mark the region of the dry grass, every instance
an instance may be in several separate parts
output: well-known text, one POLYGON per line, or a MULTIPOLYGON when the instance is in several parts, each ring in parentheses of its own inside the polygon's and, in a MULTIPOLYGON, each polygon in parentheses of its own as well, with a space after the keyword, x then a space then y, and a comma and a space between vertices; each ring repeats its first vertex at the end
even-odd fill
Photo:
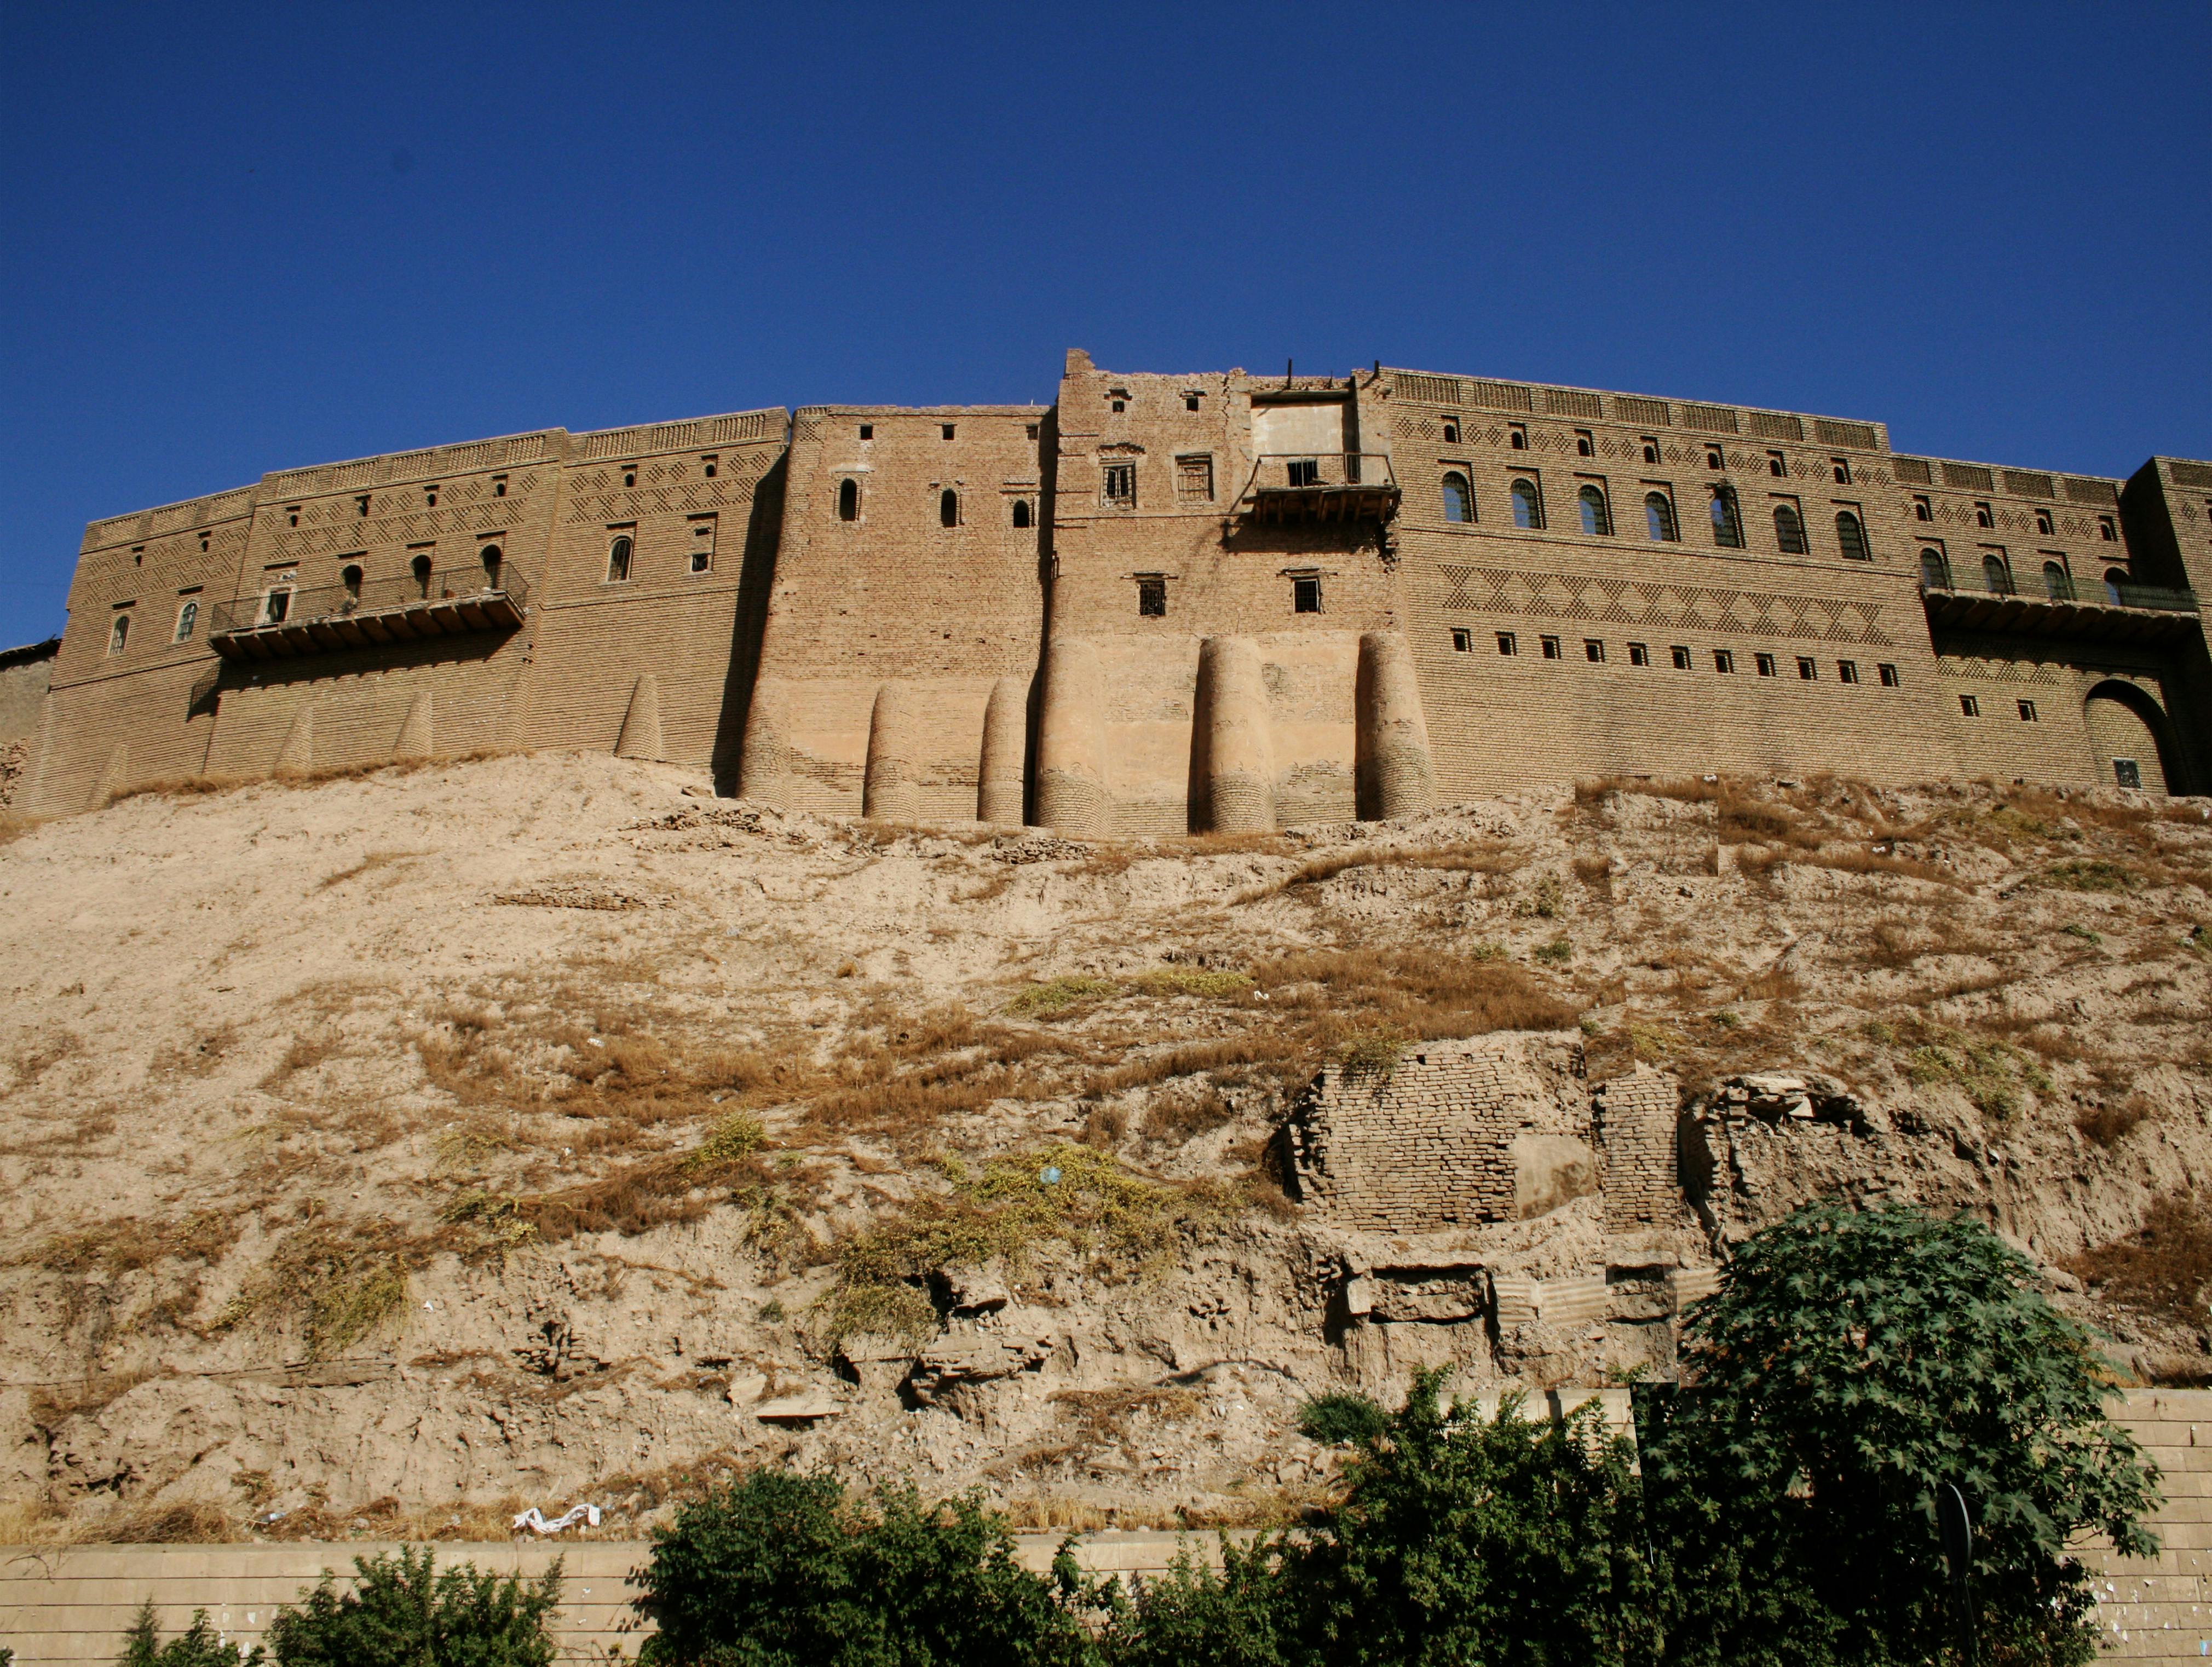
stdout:
POLYGON ((2109 1300, 2148 1312, 2164 1315, 2197 1327, 2205 1324, 2204 1292, 2212 1280, 2212 1214, 2193 1192, 2171 1194, 2153 1203, 2139 1231, 2072 1258, 2063 1264, 2109 1300))
POLYGON ((2118 1101, 2102 1101, 2082 1111, 2075 1118, 2075 1127, 2094 1144, 2107 1149, 2118 1144, 2143 1122, 2157 1116, 2157 1106, 2139 1090, 2118 1101))
POLYGON ((1262 883, 1237 894, 1231 901, 1239 906, 1262 900, 1296 888, 1317 884, 1353 870, 1372 868, 1474 873, 1500 876, 1516 872, 1527 858, 1500 842, 1469 842, 1453 845, 1419 846, 1355 846, 1308 859, 1285 875, 1262 883))
POLYGON ((346 882, 412 858, 431 854, 424 852, 383 851, 369 852, 358 863, 330 875, 318 883, 315 889, 319 891, 330 889, 346 882))
POLYGON ((289 788, 307 788, 342 780, 361 779, 384 774, 407 775, 424 770, 480 762, 504 757, 529 755, 526 750, 477 749, 466 753, 422 759, 380 761, 280 773, 264 777, 214 775, 158 779, 126 788, 113 795, 111 804, 142 796, 180 799, 228 793, 254 786, 276 785, 289 788))

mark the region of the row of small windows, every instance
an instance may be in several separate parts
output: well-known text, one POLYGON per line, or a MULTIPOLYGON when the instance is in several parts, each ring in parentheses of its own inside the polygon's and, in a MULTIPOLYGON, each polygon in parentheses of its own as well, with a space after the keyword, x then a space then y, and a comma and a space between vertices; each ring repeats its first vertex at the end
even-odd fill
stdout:
MULTIPOLYGON (((1721 548, 1743 549, 1744 538, 1738 500, 1732 487, 1720 486, 1711 489, 1709 512, 1715 543, 1721 548)), ((1590 482, 1578 487, 1575 496, 1582 531, 1588 536, 1610 536, 1615 530, 1605 489, 1590 482)), ((1446 523, 1471 524, 1477 519, 1474 494, 1467 476, 1454 470, 1442 478, 1442 508, 1446 523)), ((1534 479, 1516 476, 1508 489, 1515 526, 1525 530, 1543 530, 1546 524, 1540 493, 1534 479)), ((1654 489, 1644 497, 1648 538, 1654 543, 1675 543, 1680 539, 1672 495, 1654 489)), ((1772 512, 1778 545, 1784 554, 1808 555, 1809 545, 1802 516, 1795 504, 1778 504, 1772 512)), ((1846 560, 1865 561, 1872 559, 1863 519, 1856 510, 1838 509, 1834 524, 1839 548, 1846 560)))
MULTIPOLYGON (((686 559, 688 573, 696 576, 712 573, 718 518, 711 514, 690 518, 690 539, 686 559)), ((635 530, 617 529, 610 539, 605 582, 611 584, 626 583, 631 579, 637 556, 635 530)))
MULTIPOLYGON (((861 498, 860 482, 848 476, 839 482, 837 496, 837 514, 840 520, 852 523, 860 518, 861 498)), ((951 530, 963 524, 962 500, 957 489, 945 488, 939 493, 939 514, 941 526, 951 530)), ((1017 529, 1028 529, 1034 524, 1034 509, 1030 500, 1024 498, 1013 499, 1010 513, 1011 524, 1017 529)))
MULTIPOLYGON (((2014 701, 2019 721, 2033 723, 2039 721, 2038 708, 2034 700, 2021 698, 2014 701)), ((1970 718, 1978 718, 1983 715, 1978 696, 1972 694, 1962 694, 1959 698, 1962 715, 1970 718)), ((2139 767, 2131 761, 2115 761, 2115 764, 2126 763, 2130 771, 2137 771, 2136 778, 2133 782, 2124 779, 2126 773, 2122 773, 2121 785, 2140 785, 2139 767)))
MULTIPOLYGON (((1138 597, 1138 613, 1140 617, 1164 618, 1168 615, 1168 579, 1164 574, 1139 574, 1135 576, 1138 597)), ((1323 610, 1322 578, 1317 574, 1290 574, 1291 611, 1295 614, 1321 614, 1323 610)))
MULTIPOLYGON (((1736 652, 1727 648, 1710 651, 1714 672, 1730 676, 1738 670, 1736 652)), ((1753 656, 1757 676, 1778 677, 1780 659, 1774 652, 1759 652, 1753 656)), ((1565 658, 1562 638, 1551 634, 1538 636, 1539 651, 1543 659, 1559 660, 1565 658)), ((1521 653, 1519 635, 1511 630, 1495 632, 1496 650, 1501 656, 1514 657, 1521 653)), ((1583 640, 1583 658, 1590 664, 1607 663, 1607 644, 1601 638, 1583 640)), ((1644 642, 1627 643, 1628 663, 1632 667, 1646 668, 1652 664, 1650 646, 1644 642)), ((1841 658, 1836 662, 1836 680, 1849 685, 1863 682, 1858 662, 1841 658)), ((1694 656, 1688 646, 1674 645, 1668 649, 1672 666, 1680 671, 1694 670, 1694 656)), ((1813 682, 1820 680, 1819 662, 1812 656, 1796 657, 1796 675, 1801 681, 1813 682)), ((1899 688, 1902 679, 1895 664, 1880 663, 1876 668, 1879 683, 1885 688, 1899 688)), ((1473 652, 1475 633, 1470 628, 1454 628, 1451 633, 1453 649, 1460 652, 1473 652)))
MULTIPOLYGON (((2008 559, 2002 553, 1986 552, 1982 558, 1983 588, 1994 596, 2019 594, 2008 559)), ((2080 599, 2075 582, 2063 561, 2053 559, 2042 563, 2041 576, 2045 594, 2051 600, 2070 601, 2080 599)), ((1919 552, 1923 583, 1930 589, 1955 589, 1951 566, 1944 552, 1930 546, 1919 552)), ((2109 568, 2104 575, 2105 600, 2117 606, 2123 603, 2123 587, 2131 583, 2130 573, 2120 568, 2109 568)))
MULTIPOLYGON (((1915 494, 1911 500, 1915 520, 1924 523, 1934 521, 1932 501, 1926 494, 1915 494)), ((2056 536, 2054 512, 2039 506, 2034 512, 2036 532, 2042 536, 2056 536)), ((1975 524, 1981 528, 1995 528, 1994 506, 1989 501, 1976 501, 1974 505, 1975 524)), ((2116 519, 2108 514, 2097 517, 2099 536, 2100 542, 2118 542, 2116 519)))

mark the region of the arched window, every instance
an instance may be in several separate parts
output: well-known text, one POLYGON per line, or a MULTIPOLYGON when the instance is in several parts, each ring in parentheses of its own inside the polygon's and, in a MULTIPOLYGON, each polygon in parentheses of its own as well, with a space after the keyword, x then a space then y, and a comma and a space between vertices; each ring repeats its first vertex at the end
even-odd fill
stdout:
POLYGON ((1535 483, 1527 478, 1516 478, 1510 489, 1516 527, 1534 530, 1542 526, 1540 502, 1535 483))
POLYGON ((1858 561, 1871 560, 1871 554, 1862 522, 1855 512, 1846 510, 1838 512, 1835 518, 1835 525, 1840 549, 1845 559, 1858 561))
POLYGON ((2074 600, 2074 591, 2071 579, 2063 564, 2055 561, 2045 562, 2043 567, 2043 577, 2048 596, 2053 600, 2069 601, 2074 600))
POLYGON ((179 609, 176 627, 174 640, 179 643, 190 640, 195 634, 199 603, 195 597, 185 601, 179 609))
POLYGON ((1772 511, 1778 550, 1784 554, 1801 555, 1808 554, 1808 547, 1801 515, 1793 505, 1779 504, 1772 511))
POLYGON ((940 494, 940 523, 943 527, 954 528, 960 524, 960 510, 958 495, 956 490, 948 488, 940 494))
POLYGON ((1936 589, 1948 589, 1952 586, 1947 562, 1942 552, 1932 548, 1921 550, 1920 560, 1923 585, 1936 589))
POLYGON ((2112 568, 2107 570, 2105 575, 2105 586, 2108 602, 2114 605, 2122 605, 2124 602, 2123 587, 2130 583, 2130 575, 2124 570, 2112 568))
POLYGON ((857 480, 848 477, 841 482, 838 488, 837 513, 841 520, 849 522, 857 520, 859 512, 860 492, 857 480))
POLYGON ((1455 470, 1443 475, 1442 484, 1442 498, 1443 518, 1449 523, 1468 523, 1474 520, 1472 492, 1466 476, 1455 470))
POLYGON ((1032 524, 1030 506, 1025 499, 1016 499, 1013 503, 1012 510, 1012 524, 1018 529, 1028 529, 1032 524))
POLYGON ((487 544, 480 550, 480 561, 483 572, 486 590, 499 589, 503 555, 501 547, 495 544, 487 544))
POLYGON ((1715 543, 1719 547, 1739 549, 1743 547, 1742 530, 1735 494, 1732 488, 1723 485, 1712 488, 1710 510, 1715 543))
POLYGON ((131 621, 128 613, 119 613, 115 615, 112 624, 108 652, 111 655, 122 653, 127 646, 131 621))
POLYGON ((610 545, 607 575, 607 583, 626 582, 629 579, 634 550, 634 541, 629 535, 614 537, 610 545))
POLYGON ((428 555, 417 555, 410 562, 410 569, 419 596, 425 598, 428 597, 433 561, 428 555))
POLYGON ((1666 494, 1656 491, 1646 494, 1645 501, 1649 538, 1654 542, 1678 542, 1678 533, 1672 501, 1666 494))
POLYGON ((342 569, 341 579, 348 608, 357 604, 360 601, 364 576, 363 569, 358 564, 349 564, 342 569))
POLYGON ((1595 485, 1584 485, 1579 488, 1577 495, 1583 530, 1587 536, 1608 536, 1612 530, 1608 507, 1603 491, 1595 485))
POLYGON ((2014 591, 2008 567, 2002 556, 1993 554, 1984 555, 1983 565, 1986 590, 1993 595, 2010 595, 2014 591))

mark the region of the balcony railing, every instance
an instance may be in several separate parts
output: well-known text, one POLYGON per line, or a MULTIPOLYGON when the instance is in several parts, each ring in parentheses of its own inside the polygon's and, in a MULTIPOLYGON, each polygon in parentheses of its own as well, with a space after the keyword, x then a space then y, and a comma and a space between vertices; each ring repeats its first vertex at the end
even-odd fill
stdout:
POLYGON ((406 574, 325 587, 273 586, 257 596, 217 604, 211 610, 210 645, 218 654, 234 658, 265 658, 331 652, 422 639, 514 628, 523 618, 530 590, 522 574, 503 562, 495 567, 406 574))
POLYGON ((1239 512, 1261 524, 1388 520, 1396 514, 1401 495, 1389 454, 1371 452, 1269 454, 1260 456, 1239 500, 1239 512))
POLYGON ((2077 592, 2073 583, 2023 590, 1973 582, 1973 575, 1961 575, 1947 584, 1922 583, 1923 602, 1931 623, 1957 628, 2040 635, 2148 640, 2185 635, 2200 628, 2198 599, 2191 591, 2127 585, 2084 583, 2077 592))

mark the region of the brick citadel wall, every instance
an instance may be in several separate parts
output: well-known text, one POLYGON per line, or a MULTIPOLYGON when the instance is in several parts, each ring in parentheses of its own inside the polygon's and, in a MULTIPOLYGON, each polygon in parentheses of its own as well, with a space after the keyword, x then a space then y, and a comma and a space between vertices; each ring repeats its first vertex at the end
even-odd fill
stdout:
POLYGON ((580 435, 556 430, 265 475, 258 485, 91 524, 15 808, 64 815, 144 785, 515 749, 584 747, 711 768, 720 789, 795 806, 896 820, 1028 821, 1090 835, 1254 830, 1315 819, 1398 815, 1474 793, 1601 775, 1847 773, 1893 782, 1976 777, 2185 793, 2212 791, 2212 664, 2193 593, 2212 583, 2212 464, 2158 457, 2127 481, 1894 455, 1882 423, 1372 367, 1346 377, 1121 374, 1072 351, 1049 406, 774 409, 580 435))

